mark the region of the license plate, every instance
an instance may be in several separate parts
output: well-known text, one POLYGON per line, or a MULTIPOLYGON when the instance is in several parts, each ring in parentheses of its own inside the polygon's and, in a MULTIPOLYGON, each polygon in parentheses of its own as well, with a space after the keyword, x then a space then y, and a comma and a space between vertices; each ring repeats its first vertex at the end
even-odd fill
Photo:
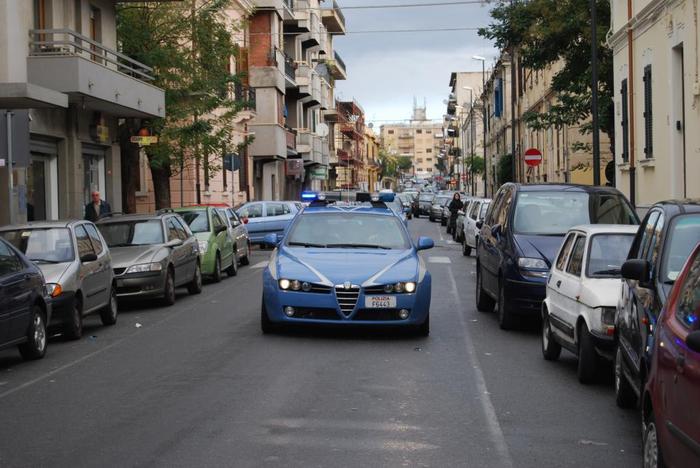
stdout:
POLYGON ((365 296, 365 308, 395 308, 397 302, 395 296, 365 296))

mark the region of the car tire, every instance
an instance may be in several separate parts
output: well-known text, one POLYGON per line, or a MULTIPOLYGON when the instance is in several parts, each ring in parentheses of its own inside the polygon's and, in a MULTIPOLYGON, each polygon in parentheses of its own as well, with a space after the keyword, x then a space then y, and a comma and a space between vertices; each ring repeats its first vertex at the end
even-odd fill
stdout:
POLYGON ((214 270, 212 276, 212 280, 214 283, 218 283, 222 281, 222 277, 221 262, 219 254, 217 252, 215 259, 215 263, 214 270))
POLYGON ((248 244, 246 248, 246 255, 244 256, 240 259, 240 263, 242 266, 246 266, 250 264, 250 244, 248 244))
POLYGON ((47 345, 47 334, 46 325, 42 310, 38 305, 34 305, 32 309, 32 320, 28 329, 26 342, 19 345, 18 349, 23 359, 28 360, 35 360, 43 358, 45 356, 47 345))
POLYGON ((585 322, 580 325, 578 344, 578 358, 577 375, 580 383, 585 384, 589 384, 595 382, 598 370, 598 357, 593 342, 592 336, 585 322))
POLYGON ((263 300, 261 307, 261 330, 263 334, 268 334, 275 333, 276 329, 275 325, 271 321, 267 313, 265 305, 263 300))
POLYGON ((560 356, 562 348, 560 344, 555 339, 552 332, 549 318, 549 314, 543 310, 541 341, 542 346, 541 347, 543 358, 548 361, 556 361, 560 356))
POLYGON ((82 336, 83 326, 82 303, 79 297, 76 297, 73 302, 73 306, 71 311, 70 320, 63 328, 63 335, 70 340, 79 340, 82 336))
POLYGON ((503 330, 510 330, 514 328, 515 324, 515 318, 512 311, 512 306, 506 297, 503 278, 499 283, 498 315, 499 327, 503 330))
POLYGON ((191 295, 201 294, 202 290, 202 282, 201 265, 197 261, 194 275, 192 281, 187 285, 188 293, 191 295))
POLYGON ((643 468, 663 468, 666 466, 664 462, 658 436, 658 432, 652 409, 646 422, 643 437, 643 468))
POLYGON ((234 247, 232 257, 232 262, 231 264, 226 270, 227 275, 230 277, 236 276, 238 271, 238 261, 235 254, 236 250, 237 250, 235 246, 234 247))
POLYGON ((482 276, 480 267, 477 263, 476 295, 476 306, 478 311, 483 312, 493 312, 495 304, 495 302, 486 292, 483 288, 482 281, 482 276))
POLYGON ((430 333, 430 315, 429 312, 426 316, 425 320, 419 325, 418 326, 416 331, 418 336, 423 337, 428 337, 430 333))
POLYGON ((622 352, 618 346, 615 356, 614 365, 614 385, 616 401, 617 406, 621 408, 631 408, 636 405, 637 397, 630 383, 625 376, 622 369, 622 352))
POLYGON ((462 252, 463 256, 470 256, 471 254, 471 247, 468 246, 466 242, 466 239, 463 238, 462 241, 462 252))
POLYGON ((166 279, 164 284, 163 297, 163 304, 167 306, 171 306, 175 303, 176 299, 174 279, 174 275, 171 269, 169 269, 166 275, 166 279))
POLYGON ((435 220, 432 215, 429 215, 429 220, 430 222, 434 222, 435 220))
POLYGON ((113 325, 117 323, 118 309, 118 303, 116 294, 116 290, 113 285, 110 290, 110 297, 108 303, 100 312, 100 317, 101 321, 104 326, 109 326, 113 325))

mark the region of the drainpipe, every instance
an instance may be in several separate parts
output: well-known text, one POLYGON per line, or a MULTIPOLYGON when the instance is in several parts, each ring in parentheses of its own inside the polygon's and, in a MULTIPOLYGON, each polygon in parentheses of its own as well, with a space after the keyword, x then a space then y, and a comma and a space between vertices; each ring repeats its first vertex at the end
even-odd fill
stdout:
POLYGON ((7 145, 7 160, 8 182, 8 191, 9 199, 8 197, 9 215, 9 224, 14 224, 15 221, 14 214, 15 201, 13 197, 14 188, 13 185, 13 155, 12 126, 12 118, 13 114, 10 110, 6 110, 6 123, 7 145))
POLYGON ((629 145, 630 149, 629 156, 629 171, 630 201, 633 207, 636 207, 636 191, 635 142, 635 123, 634 100, 634 72, 633 29, 631 20, 633 16, 632 0, 627 0, 628 19, 627 28, 628 58, 628 94, 629 100, 627 96, 623 98, 628 99, 629 119, 629 145))

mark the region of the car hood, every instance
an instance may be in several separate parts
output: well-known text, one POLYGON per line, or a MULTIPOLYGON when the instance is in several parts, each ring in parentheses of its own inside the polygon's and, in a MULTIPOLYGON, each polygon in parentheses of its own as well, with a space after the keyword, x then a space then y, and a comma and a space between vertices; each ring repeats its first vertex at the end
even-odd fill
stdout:
POLYGON ((46 264, 42 263, 37 265, 40 269, 47 283, 59 283, 61 279, 66 272, 69 268, 73 262, 63 262, 65 263, 50 264, 46 264))
POLYGON ((546 261, 549 266, 551 266, 564 238, 564 235, 532 235, 516 234, 515 238, 521 257, 536 258, 540 258, 546 261))
POLYGON ((399 250, 347 249, 305 248, 288 248, 283 246, 278 251, 276 257, 271 260, 275 262, 278 278, 295 279, 329 285, 343 284, 348 281, 356 285, 382 284, 403 281, 415 281, 419 273, 419 260, 413 249, 399 250))
POLYGON ((113 268, 125 268, 132 265, 151 262, 154 255, 163 246, 159 245, 149 245, 145 246, 138 246, 118 247, 110 248, 112 263, 113 268))

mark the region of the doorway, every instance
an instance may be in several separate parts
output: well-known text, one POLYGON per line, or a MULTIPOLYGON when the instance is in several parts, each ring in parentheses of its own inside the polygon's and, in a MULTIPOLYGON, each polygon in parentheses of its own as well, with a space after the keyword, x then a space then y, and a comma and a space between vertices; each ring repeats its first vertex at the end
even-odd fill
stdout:
POLYGON ((107 199, 105 192, 106 187, 105 172, 105 152, 104 148, 83 144, 82 153, 83 153, 84 181, 84 203, 87 204, 91 201, 91 193, 95 191, 100 192, 102 199, 107 199))

